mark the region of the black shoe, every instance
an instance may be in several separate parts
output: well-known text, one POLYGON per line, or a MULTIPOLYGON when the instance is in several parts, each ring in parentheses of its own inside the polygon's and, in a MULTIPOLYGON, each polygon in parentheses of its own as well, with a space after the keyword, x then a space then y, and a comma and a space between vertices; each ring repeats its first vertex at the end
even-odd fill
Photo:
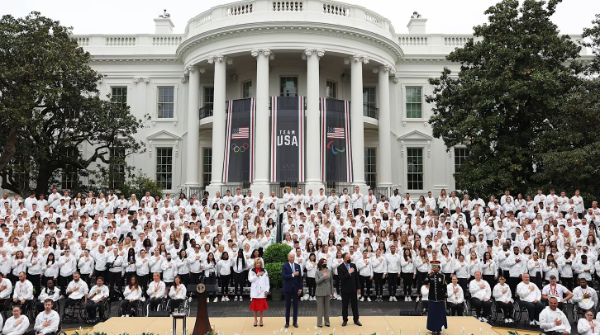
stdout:
POLYGON ((326 327, 330 327, 330 324, 325 324, 326 327))
POLYGON ((289 328, 289 324, 285 324, 285 328, 289 328))
POLYGON ((355 321, 354 324, 358 326, 362 326, 361 322, 359 321, 355 321))
POLYGON ((347 321, 345 321, 342 323, 342 327, 348 326, 347 325, 347 321))
POLYGON ((299 327, 297 323, 295 323, 292 325, 296 328, 300 328, 299 327))

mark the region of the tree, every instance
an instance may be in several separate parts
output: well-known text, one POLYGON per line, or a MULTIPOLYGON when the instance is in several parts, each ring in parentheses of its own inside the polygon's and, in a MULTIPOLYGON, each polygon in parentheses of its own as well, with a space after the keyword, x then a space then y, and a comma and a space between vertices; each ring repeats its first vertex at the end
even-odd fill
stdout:
POLYGON ((71 34, 72 29, 62 26, 58 22, 42 16, 36 11, 23 18, 15 18, 9 15, 3 16, 0 22, 0 143, 2 150, 0 158, 0 176, 2 180, 2 187, 22 194, 30 192, 45 193, 69 173, 74 178, 88 175, 96 163, 111 164, 111 150, 116 147, 121 148, 127 156, 142 150, 142 144, 133 138, 143 121, 132 116, 127 106, 112 103, 100 97, 96 84, 103 76, 89 67, 90 55, 77 45, 71 34))
POLYGON ((461 64, 457 77, 446 67, 440 77, 428 80, 434 87, 433 95, 426 97, 426 101, 433 104, 433 115, 429 121, 435 137, 442 138, 448 150, 452 147, 463 145, 470 149, 470 156, 465 161, 456 177, 464 190, 486 196, 502 193, 506 189, 518 192, 526 192, 533 184, 533 176, 545 167, 537 156, 546 150, 540 139, 545 132, 562 127, 560 116, 565 99, 579 84, 578 75, 582 68, 574 61, 579 57, 580 47, 567 36, 560 35, 556 25, 550 20, 560 0, 541 1, 525 0, 520 7, 518 0, 504 0, 487 10, 488 23, 474 27, 474 38, 448 55, 447 60, 461 64))
POLYGON ((560 125, 549 130, 540 137, 540 146, 546 150, 538 154, 539 164, 544 167, 533 178, 540 186, 547 185, 547 188, 554 188, 568 192, 573 192, 578 188, 585 199, 598 199, 600 195, 600 181, 598 177, 600 170, 597 163, 600 159, 600 139, 598 135, 600 131, 600 67, 600 15, 597 15, 592 28, 585 28, 583 34, 583 46, 592 50, 592 58, 574 65, 580 66, 582 70, 581 80, 566 97, 559 114, 550 116, 552 124, 560 125))

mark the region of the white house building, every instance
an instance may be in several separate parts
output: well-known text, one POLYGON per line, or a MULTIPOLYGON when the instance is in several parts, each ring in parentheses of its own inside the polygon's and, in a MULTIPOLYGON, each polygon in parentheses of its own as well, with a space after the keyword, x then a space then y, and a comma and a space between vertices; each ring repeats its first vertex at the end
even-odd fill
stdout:
POLYGON ((408 22, 408 34, 399 34, 387 18, 364 7, 326 0, 275 1, 271 0, 247 0, 214 7, 190 19, 183 34, 173 34, 173 25, 167 14, 155 19, 155 34, 119 35, 76 35, 77 43, 92 55, 91 66, 106 77, 98 84, 101 92, 129 105, 133 114, 139 117, 150 115, 147 126, 136 135, 146 144, 146 152, 129 157, 130 163, 163 184, 167 192, 177 192, 182 189, 205 189, 212 193, 242 185, 256 193, 277 190, 290 183, 273 183, 271 179, 271 97, 286 95, 304 97, 305 106, 304 169, 303 189, 317 193, 320 187, 341 187, 344 183, 327 183, 322 176, 320 98, 332 98, 350 101, 352 185, 359 185, 364 192, 370 186, 386 193, 394 188, 419 195, 431 190, 435 197, 442 189, 455 190, 454 172, 468 152, 464 147, 447 151, 442 141, 433 137, 428 121, 433 112, 423 97, 433 92, 427 78, 439 76, 445 66, 458 71, 458 66, 444 60, 447 54, 467 41, 469 35, 426 34, 426 19, 414 13, 408 22), (254 152, 254 177, 251 182, 240 184, 223 184, 223 170, 226 157, 227 101, 255 97, 254 152))

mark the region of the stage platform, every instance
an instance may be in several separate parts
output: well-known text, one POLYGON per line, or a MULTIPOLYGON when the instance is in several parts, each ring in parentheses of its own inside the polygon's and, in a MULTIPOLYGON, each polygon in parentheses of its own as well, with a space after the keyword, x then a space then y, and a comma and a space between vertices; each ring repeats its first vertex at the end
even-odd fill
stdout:
MULTIPOLYGON (((319 333, 324 334, 342 334, 347 335, 374 334, 388 335, 392 333, 396 335, 403 334, 412 335, 429 333, 426 329, 426 316, 368 316, 359 318, 363 326, 359 327, 350 322, 346 327, 342 327, 342 317, 331 317, 331 327, 316 328, 316 317, 300 317, 298 321, 299 328, 294 328, 291 324, 287 333, 314 335, 319 333)), ((91 332, 103 332, 117 335, 123 333, 136 334, 144 332, 150 332, 158 335, 169 334, 172 329, 172 318, 168 317, 142 318, 130 318, 113 317, 106 321, 95 326, 91 332)), ((285 327, 284 332, 280 332, 284 325, 284 319, 280 317, 275 317, 264 318, 264 327, 253 327, 253 318, 241 317, 237 318, 233 317, 225 318, 212 317, 210 321, 217 331, 224 335, 245 334, 285 334, 285 327)), ((443 335, 462 335, 464 326, 464 334, 488 335, 507 334, 505 329, 496 331, 489 324, 480 322, 473 317, 448 317, 448 328, 443 335)), ((187 334, 191 334, 195 323, 195 318, 191 317, 187 319, 187 334)), ((177 335, 182 334, 181 322, 179 321, 177 327, 177 335)))

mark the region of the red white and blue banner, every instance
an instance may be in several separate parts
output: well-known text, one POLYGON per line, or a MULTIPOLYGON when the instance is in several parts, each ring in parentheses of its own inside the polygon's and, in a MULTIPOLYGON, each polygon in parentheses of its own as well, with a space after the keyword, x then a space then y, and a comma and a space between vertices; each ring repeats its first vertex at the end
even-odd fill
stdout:
POLYGON ((255 156, 254 152, 255 144, 255 98, 250 99, 230 100, 228 106, 226 135, 225 158, 223 176, 223 182, 253 182, 254 178, 254 160, 255 156))
POLYGON ((342 182, 353 183, 352 157, 350 138, 351 133, 350 122, 350 103, 344 100, 330 99, 322 98, 320 102, 321 116, 321 176, 323 182, 342 182))
POLYGON ((271 106, 272 106, 271 131, 271 170, 270 178, 271 182, 304 182, 305 178, 304 164, 305 160, 305 131, 304 108, 304 97, 272 97, 271 106))

